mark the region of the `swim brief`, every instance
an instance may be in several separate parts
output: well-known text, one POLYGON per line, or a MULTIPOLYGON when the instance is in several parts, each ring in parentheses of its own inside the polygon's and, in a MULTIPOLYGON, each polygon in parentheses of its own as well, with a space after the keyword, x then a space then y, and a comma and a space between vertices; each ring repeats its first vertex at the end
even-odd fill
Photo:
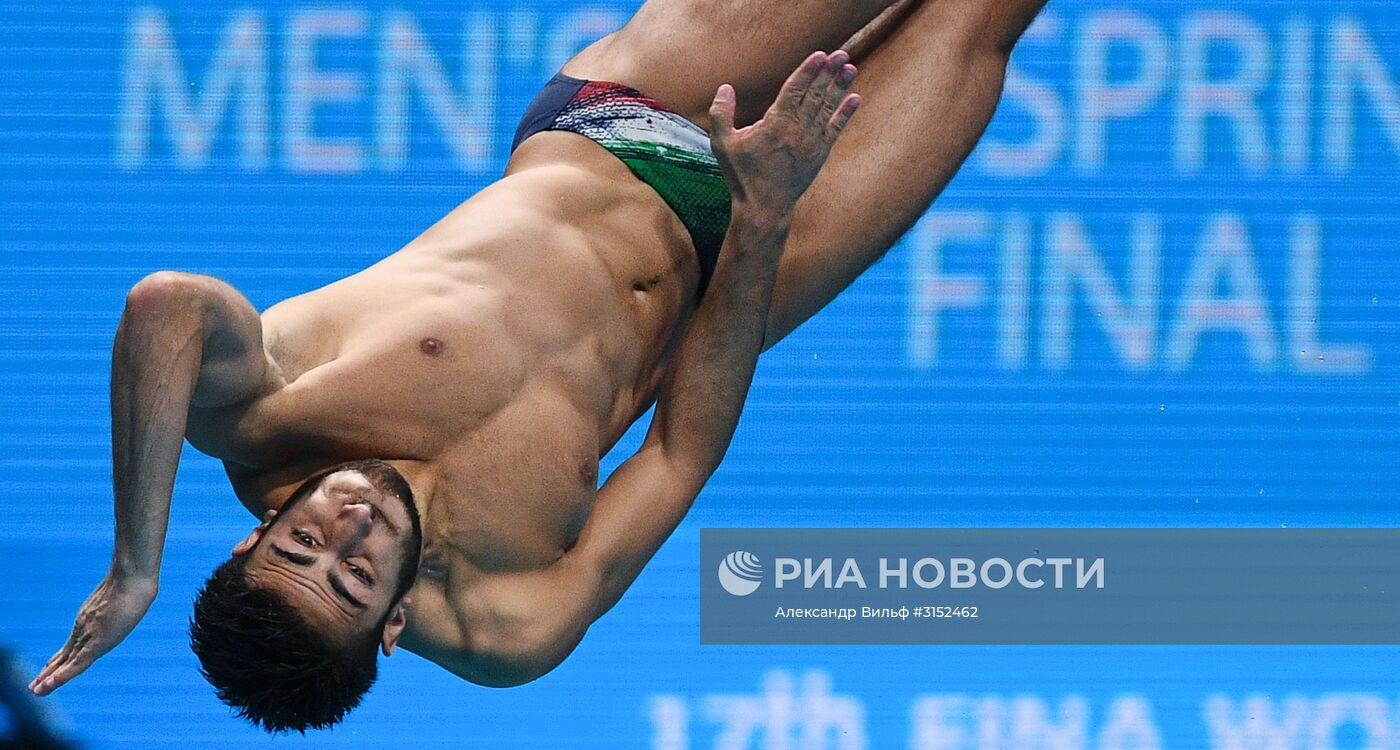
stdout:
POLYGON ((730 196, 710 146, 709 135, 700 127, 635 89, 616 83, 575 79, 559 73, 552 78, 524 113, 511 146, 512 152, 528 137, 544 130, 573 131, 594 141, 623 161, 637 177, 654 189, 680 219, 693 240, 701 269, 700 290, 702 294, 712 276, 730 219, 730 196))

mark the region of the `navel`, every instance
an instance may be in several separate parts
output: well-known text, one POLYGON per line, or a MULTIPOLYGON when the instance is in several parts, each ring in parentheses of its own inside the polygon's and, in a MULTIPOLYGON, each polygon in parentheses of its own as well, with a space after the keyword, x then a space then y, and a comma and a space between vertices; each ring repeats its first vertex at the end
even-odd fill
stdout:
POLYGON ((632 287, 633 291, 639 293, 645 293, 650 291, 657 286, 664 280, 664 275, 657 274, 647 278, 634 280, 632 287))
POLYGON ((425 338, 420 341, 420 350, 425 354, 429 356, 437 356, 441 354, 445 348, 444 343, 435 338, 425 338))

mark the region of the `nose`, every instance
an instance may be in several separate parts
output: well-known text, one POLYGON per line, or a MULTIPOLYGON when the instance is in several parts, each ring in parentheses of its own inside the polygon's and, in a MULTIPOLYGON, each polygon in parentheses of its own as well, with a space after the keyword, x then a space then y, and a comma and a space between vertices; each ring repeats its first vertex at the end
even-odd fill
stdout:
POLYGON ((345 545, 356 544, 368 536, 372 528, 373 516, 373 511, 368 503, 350 503, 343 506, 337 517, 340 534, 338 535, 345 545))

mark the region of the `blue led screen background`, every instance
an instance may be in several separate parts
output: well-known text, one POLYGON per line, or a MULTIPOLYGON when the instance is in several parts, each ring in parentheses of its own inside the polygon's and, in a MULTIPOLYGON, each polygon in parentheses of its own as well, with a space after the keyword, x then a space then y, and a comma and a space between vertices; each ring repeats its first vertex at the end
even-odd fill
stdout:
MULTIPOLYGON (((1386 748, 1400 737, 1400 649, 1393 647, 700 647, 698 630, 698 528, 706 526, 1392 526, 1400 522, 1400 362, 1400 40, 1390 2, 1099 2, 1054 0, 1017 49, 1001 109, 977 151, 929 214, 844 296, 764 358, 731 453, 688 519, 622 601, 556 672, 510 691, 472 687, 408 653, 384 661, 379 686, 341 728, 305 738, 264 739, 229 716, 197 674, 183 634, 193 589, 251 524, 212 459, 187 448, 176 492, 160 598, 135 635, 47 703, 89 748, 287 745, 352 748, 383 741, 428 747, 725 748, 1386 748)), ((577 48, 621 25, 636 7, 625 2, 7 4, 0 16, 0 219, 0 492, 8 512, 0 548, 0 641, 35 668, 63 641, 77 606, 106 569, 112 530, 107 392, 111 340, 127 289, 149 271, 170 268, 219 275, 263 307, 359 270, 394 250, 500 173, 516 120, 538 88, 577 48)), ((610 469, 639 441, 635 429, 604 463, 610 469)))

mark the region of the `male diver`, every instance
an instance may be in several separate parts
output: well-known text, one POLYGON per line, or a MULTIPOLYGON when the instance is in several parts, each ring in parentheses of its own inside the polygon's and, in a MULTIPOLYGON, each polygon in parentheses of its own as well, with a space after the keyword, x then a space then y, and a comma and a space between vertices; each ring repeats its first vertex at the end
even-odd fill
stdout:
POLYGON ((826 304, 885 252, 924 212, 972 149, 996 107, 1010 50, 1045 0, 740 0, 648 0, 625 27, 584 49, 549 82, 523 118, 505 174, 392 255, 345 279, 258 311, 237 291, 215 278, 174 272, 152 273, 130 291, 114 345, 111 389, 116 537, 112 567, 77 615, 70 639, 30 684, 42 696, 67 682, 130 634, 154 599, 182 441, 222 460, 239 501, 262 520, 198 593, 189 636, 204 674, 236 712, 269 731, 329 727, 356 705, 375 677, 376 653, 402 646, 475 683, 505 687, 538 678, 567 657, 593 621, 611 608, 685 514, 729 446, 758 356, 826 304), (598 460, 653 403, 656 411, 642 447, 598 487, 598 460))

